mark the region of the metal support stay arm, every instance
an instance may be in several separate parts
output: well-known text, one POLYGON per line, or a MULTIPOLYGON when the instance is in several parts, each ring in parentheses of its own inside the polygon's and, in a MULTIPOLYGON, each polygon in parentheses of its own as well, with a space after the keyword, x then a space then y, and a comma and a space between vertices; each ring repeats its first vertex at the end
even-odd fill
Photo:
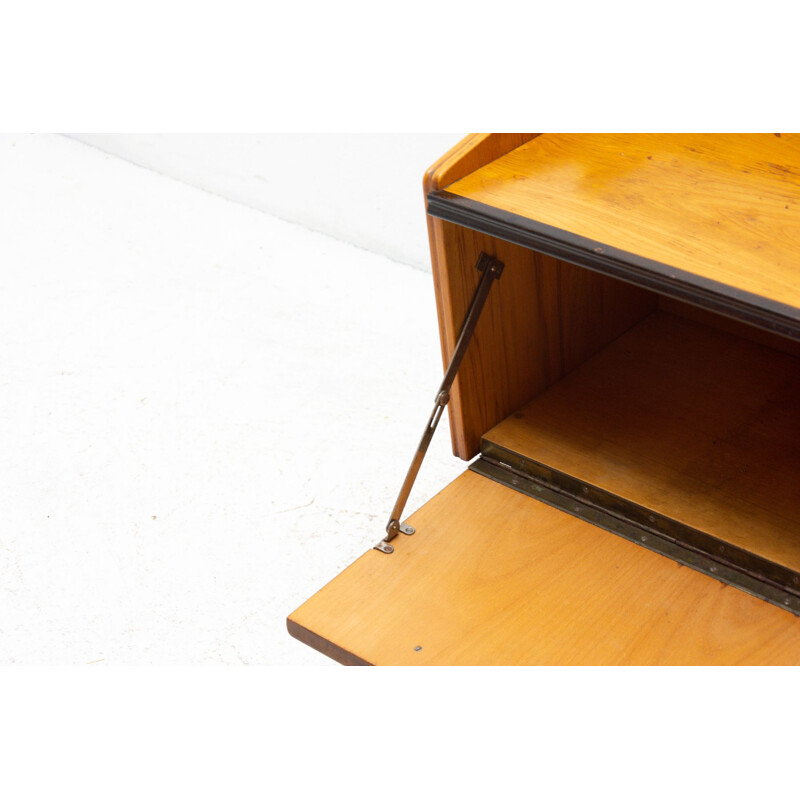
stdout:
POLYGON ((390 543, 399 533, 412 534, 416 531, 409 526, 401 524, 400 520, 412 488, 433 436, 450 397, 450 391, 494 281, 500 277, 505 265, 498 260, 482 252, 476 264, 476 268, 483 273, 472 299, 461 329, 454 351, 435 400, 435 404, 392 511, 386 527, 386 536, 373 548, 385 553, 392 553, 394 549, 390 543))

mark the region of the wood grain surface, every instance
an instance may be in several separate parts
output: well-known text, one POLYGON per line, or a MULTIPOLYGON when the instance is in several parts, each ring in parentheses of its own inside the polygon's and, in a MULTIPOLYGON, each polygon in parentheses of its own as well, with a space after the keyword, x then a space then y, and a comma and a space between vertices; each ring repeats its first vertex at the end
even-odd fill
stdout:
POLYGON ((430 192, 444 187, 491 162, 540 135, 536 133, 471 133, 465 137, 426 170, 423 180, 423 190, 425 197, 430 192))
POLYGON ((449 192, 507 211, 780 303, 800 309, 800 134, 543 134, 447 186, 449 192))
POLYGON ((489 432, 485 439, 567 474, 791 568, 800 571, 800 359, 699 323, 660 311, 653 314, 578 369, 489 432))
POLYGON ((703 324, 764 345, 776 350, 800 357, 800 341, 771 332, 687 303, 660 295, 658 295, 658 308, 675 315, 699 322, 703 324))
MULTIPOLYGON (((475 251, 475 260, 480 250, 475 250, 475 239, 469 231, 450 226, 431 216, 426 215, 443 364, 446 369, 453 352, 467 306, 453 308, 452 289, 461 298, 465 290, 451 276, 446 251, 446 240, 451 242, 454 232, 461 238, 470 255, 475 251)), ((426 205, 428 194, 459 179, 539 135, 535 133, 471 133, 459 142, 425 171, 423 179, 423 194, 426 205)), ((451 392, 448 417, 454 454, 466 459, 477 453, 480 433, 464 432, 461 383, 457 381, 451 392)), ((462 265, 461 274, 467 270, 462 265)), ((474 404, 467 399, 468 406, 474 404)))
POLYGON ((418 533, 397 539, 395 554, 366 553, 289 617, 292 634, 320 649, 340 650, 342 662, 387 665, 538 664, 800 664, 800 619, 787 612, 474 473, 466 472, 410 518, 418 533))
POLYGON ((453 388, 448 410, 456 455, 467 460, 478 452, 482 434, 629 328, 657 306, 655 294, 614 279, 450 223, 441 223, 437 235, 438 263, 444 266, 436 283, 445 364, 453 352, 462 321, 481 274, 473 267, 481 250, 495 256, 506 264, 502 277, 494 284, 453 388))

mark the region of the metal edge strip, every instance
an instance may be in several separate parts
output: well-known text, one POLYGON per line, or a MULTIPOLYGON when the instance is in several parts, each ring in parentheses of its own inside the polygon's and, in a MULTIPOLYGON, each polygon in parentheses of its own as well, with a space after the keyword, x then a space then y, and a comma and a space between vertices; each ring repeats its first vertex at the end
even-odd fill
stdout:
MULTIPOLYGON (((726 559, 721 559, 688 544, 675 539, 656 528, 636 523, 584 498, 594 498, 590 489, 589 494, 577 497, 554 486, 520 473, 507 464, 495 463, 484 454, 470 464, 469 469, 476 473, 612 533, 688 567, 800 616, 800 598, 795 592, 742 568, 726 559)), ((659 515, 652 515, 654 523, 659 524, 659 515)), ((719 541, 701 532, 696 532, 701 535, 719 541)), ((668 522, 680 525, 672 519, 668 522)), ((760 559, 762 563, 773 564, 760 559)))
POLYGON ((800 309, 712 280, 660 262, 630 253, 564 230, 442 190, 437 190, 427 195, 427 213, 441 219, 560 259, 699 306, 800 341, 800 309))
POLYGON ((547 486, 557 492, 590 506, 596 507, 651 534, 665 538, 732 568, 747 573, 758 580, 773 584, 778 589, 800 596, 800 573, 719 538, 586 482, 496 444, 484 438, 481 447, 482 455, 491 463, 510 470, 516 474, 547 486))

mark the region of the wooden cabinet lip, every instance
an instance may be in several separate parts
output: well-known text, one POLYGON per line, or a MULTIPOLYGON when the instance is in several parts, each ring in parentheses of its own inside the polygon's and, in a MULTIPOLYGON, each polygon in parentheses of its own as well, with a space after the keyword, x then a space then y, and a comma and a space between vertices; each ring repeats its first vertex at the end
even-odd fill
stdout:
POLYGON ((329 641, 299 624, 289 617, 287 621, 287 630, 291 636, 306 645, 311 647, 326 656, 345 666, 372 666, 372 664, 329 641))
POLYGON ((427 213, 431 216, 571 263, 702 307, 795 340, 800 340, 800 309, 693 273, 664 263, 622 250, 562 229, 443 190, 436 190, 427 195, 427 213))

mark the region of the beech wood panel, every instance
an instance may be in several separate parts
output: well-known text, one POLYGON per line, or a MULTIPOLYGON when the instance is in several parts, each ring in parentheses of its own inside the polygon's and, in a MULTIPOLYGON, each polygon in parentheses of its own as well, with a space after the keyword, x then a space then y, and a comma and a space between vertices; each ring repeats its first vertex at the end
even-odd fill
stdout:
POLYGON ((388 665, 537 664, 800 664, 800 620, 787 612, 474 473, 466 472, 409 519, 418 531, 413 537, 398 537, 394 554, 366 553, 289 617, 290 631, 297 637, 347 663, 388 665))
POLYGON ((800 359, 692 321, 658 311, 533 401, 486 434, 486 439, 555 469, 798 571, 800 566, 800 359))
POLYGON ((482 434, 655 309, 658 300, 653 293, 530 250, 443 221, 437 235, 440 268, 437 284, 446 363, 452 354, 464 316, 481 274, 473 267, 482 250, 506 263, 502 277, 494 284, 455 383, 449 408, 454 440, 454 453, 467 460, 478 452, 482 434))
POLYGON ((543 134, 446 187, 449 192, 531 219, 753 294, 796 309, 800 307, 800 134, 543 134))

